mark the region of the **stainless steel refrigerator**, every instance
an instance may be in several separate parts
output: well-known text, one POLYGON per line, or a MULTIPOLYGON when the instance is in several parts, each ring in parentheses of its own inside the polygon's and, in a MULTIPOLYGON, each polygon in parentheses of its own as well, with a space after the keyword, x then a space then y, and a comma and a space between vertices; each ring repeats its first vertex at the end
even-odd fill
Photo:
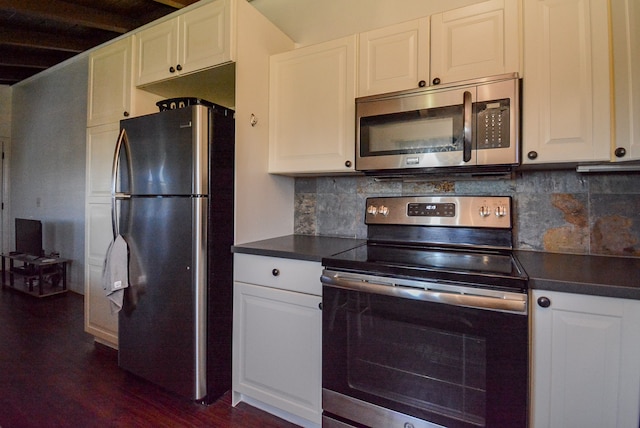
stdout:
POLYGON ((232 260, 230 248, 233 243, 233 214, 234 112, 223 107, 197 100, 192 105, 120 121, 121 130, 114 158, 113 197, 114 232, 123 235, 129 250, 129 287, 125 289, 123 307, 119 314, 119 364, 121 368, 173 392, 196 401, 212 402, 230 388, 231 378, 232 260))

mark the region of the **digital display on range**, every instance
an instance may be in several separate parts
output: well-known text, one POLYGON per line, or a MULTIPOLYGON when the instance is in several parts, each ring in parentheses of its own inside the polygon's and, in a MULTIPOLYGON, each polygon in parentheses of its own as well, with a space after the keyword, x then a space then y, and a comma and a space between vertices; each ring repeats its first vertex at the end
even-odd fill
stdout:
POLYGON ((408 203, 407 214, 410 217, 455 217, 455 203, 408 203))

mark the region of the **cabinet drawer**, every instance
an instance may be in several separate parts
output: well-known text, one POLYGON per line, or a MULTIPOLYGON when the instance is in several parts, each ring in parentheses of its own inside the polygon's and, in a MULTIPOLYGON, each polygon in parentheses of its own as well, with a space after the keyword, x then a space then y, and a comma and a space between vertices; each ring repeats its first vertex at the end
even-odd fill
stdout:
POLYGON ((321 296, 322 292, 320 278, 322 271, 322 266, 320 262, 316 262, 300 260, 245 254, 234 254, 234 280, 236 281, 271 287, 321 296))

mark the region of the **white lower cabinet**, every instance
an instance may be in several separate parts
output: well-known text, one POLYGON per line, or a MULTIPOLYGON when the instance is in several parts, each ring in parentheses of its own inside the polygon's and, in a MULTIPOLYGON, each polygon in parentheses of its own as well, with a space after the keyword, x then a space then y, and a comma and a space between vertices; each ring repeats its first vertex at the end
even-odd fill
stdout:
POLYGON ((600 428, 604 427, 635 428, 639 426, 640 401, 640 301, 634 300, 534 290, 532 294, 532 337, 533 341, 532 376, 532 428, 600 428))
POLYGON ((119 132, 119 122, 87 128, 86 161, 85 252, 85 331, 93 336, 102 343, 115 348, 118 342, 118 314, 112 312, 101 281, 101 275, 108 246, 113 238, 111 220, 111 169, 114 151, 119 132))
POLYGON ((321 263, 242 254, 234 254, 233 386, 233 404, 244 401, 303 426, 313 427, 321 424, 321 328, 322 317, 320 306, 322 300, 320 278, 322 268, 321 263), (311 281, 315 294, 295 291, 299 283, 302 290, 308 291, 311 281))
POLYGON ((102 284, 102 271, 107 249, 112 239, 111 214, 111 203, 90 203, 86 205, 85 258, 86 265, 85 272, 85 331, 93 336, 103 344, 116 348, 118 341, 118 314, 111 312, 110 304, 102 284))

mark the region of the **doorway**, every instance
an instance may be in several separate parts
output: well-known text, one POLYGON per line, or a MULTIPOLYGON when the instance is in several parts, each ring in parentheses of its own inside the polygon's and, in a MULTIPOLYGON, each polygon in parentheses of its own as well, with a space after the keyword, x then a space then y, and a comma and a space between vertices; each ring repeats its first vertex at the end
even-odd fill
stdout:
POLYGON ((6 167, 6 150, 8 147, 8 139, 0 136, 0 249, 3 253, 9 251, 9 244, 8 239, 9 235, 8 218, 5 211, 9 208, 6 202, 6 195, 8 195, 8 170, 6 167))

